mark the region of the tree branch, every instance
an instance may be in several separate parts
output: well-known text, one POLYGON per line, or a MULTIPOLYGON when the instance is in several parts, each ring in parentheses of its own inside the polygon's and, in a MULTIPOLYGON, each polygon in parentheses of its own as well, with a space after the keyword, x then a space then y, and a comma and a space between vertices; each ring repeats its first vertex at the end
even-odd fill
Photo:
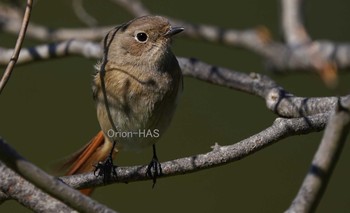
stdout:
MULTIPOLYGON (((332 115, 319 148, 315 155, 311 168, 288 212, 314 211, 319 203, 343 146, 345 139, 350 127, 349 123, 350 95, 343 97, 316 97, 310 98, 294 96, 286 91, 274 81, 267 76, 255 73, 247 74, 216 66, 194 59, 177 57, 184 75, 258 96, 265 100, 267 108, 280 116, 293 119, 278 118, 270 127, 251 137, 229 146, 221 146, 216 143, 211 152, 178 159, 162 163, 164 177, 190 173, 234 162, 250 155, 288 136, 322 130, 327 122, 329 113, 336 107, 336 112, 332 115)), ((271 68, 279 72, 284 72, 292 70, 313 70, 320 74, 323 79, 327 84, 331 85, 335 82, 337 69, 350 67, 350 43, 339 44, 329 41, 312 41, 304 25, 302 8, 304 4, 304 0, 282 0, 282 25, 286 43, 274 41, 265 27, 243 30, 226 29, 216 26, 201 24, 194 24, 173 18, 169 18, 173 25, 179 25, 186 28, 184 35, 189 38, 227 45, 243 47, 256 53, 267 60, 271 68)), ((58 29, 54 30, 32 23, 28 25, 31 4, 30 0, 21 26, 21 16, 18 12, 12 13, 0 7, 0 23, 3 30, 7 32, 16 33, 21 30, 14 50, 0 48, 0 64, 6 64, 10 60, 9 65, 0 83, 0 93, 10 75, 15 64, 66 56, 71 55, 81 55, 87 58, 100 58, 102 54, 100 45, 91 41, 101 39, 112 26, 89 29, 85 28, 77 29, 58 29), (27 35, 40 40, 61 42, 21 50, 19 54, 27 25, 28 27, 27 35), (76 40, 75 38, 85 39, 90 41, 76 40)), ((45 211, 51 209, 66 211, 70 211, 74 208, 80 211, 92 210, 97 211, 112 211, 70 189, 25 160, 0 140, 0 157, 9 166, 28 180, 33 181, 35 185, 31 184, 0 162, 0 177, 3 181, 0 185, 0 202, 10 199, 15 199, 36 211, 45 211), (68 199, 69 207, 52 197, 60 199, 68 199), (48 201, 51 206, 46 206, 48 201), (47 192, 54 197, 48 196, 47 192)), ((118 179, 112 180, 108 184, 119 182, 130 182, 150 179, 146 174, 146 166, 136 166, 132 167, 117 168, 118 179)), ((94 187, 105 185, 103 178, 95 177, 93 173, 61 178, 64 182, 76 188, 94 187)), ((111 0, 128 11, 136 17, 151 13, 139 0, 111 0)), ((86 15, 81 0, 74 1, 77 15, 86 15)))
MULTIPOLYGON (((283 0, 282 4, 284 13, 282 15, 284 18, 285 31, 292 32, 287 41, 294 44, 298 43, 304 45, 288 45, 272 40, 269 31, 264 27, 259 27, 254 29, 242 30, 226 29, 215 26, 200 24, 193 24, 172 18, 169 18, 173 24, 184 26, 186 30, 184 31, 183 35, 195 39, 201 39, 210 42, 218 43, 230 46, 238 46, 243 47, 256 53, 266 59, 270 68, 278 72, 302 71, 312 71, 320 74, 327 84, 331 85, 336 82, 336 72, 338 68, 346 68, 350 67, 350 43, 337 43, 329 41, 310 41, 305 29, 301 17, 302 0, 283 0), (289 6, 293 8, 288 9, 289 6)), ((65 29, 57 29, 53 30, 39 25, 30 24, 27 35, 40 40, 50 40, 59 41, 73 39, 100 40, 112 26, 101 27, 97 28, 65 29)), ((134 0, 130 1, 120 0, 112 0, 136 16, 149 14, 149 11, 144 7, 140 1, 134 0)), ((0 17, 4 17, 2 25, 5 31, 16 32, 18 29, 17 16, 12 16, 6 17, 7 13, 0 9, 0 17)))
POLYGON ((303 8, 304 4, 304 0, 282 0, 282 27, 286 41, 289 46, 295 47, 307 44, 312 41, 311 40, 304 26, 303 8))
MULTIPOLYGON (((100 204, 88 197, 82 194, 78 191, 71 188, 55 178, 49 175, 37 167, 26 160, 0 138, 0 160, 2 161, 9 167, 39 188, 50 195, 57 199, 62 201, 70 207, 80 212, 116 212, 100 204)), ((10 190, 13 183, 11 177, 8 184, 0 184, 5 189, 0 189, 4 192, 10 190)), ((19 188, 19 192, 21 192, 22 188, 19 188)), ((1 171, 0 174, 4 174, 1 171)))
MULTIPOLYGON (((296 49, 302 50, 302 51, 312 64, 313 68, 318 72, 325 83, 329 86, 335 86, 337 81, 337 68, 343 66, 338 57, 334 57, 338 55, 336 51, 338 45, 327 42, 312 42, 312 41, 305 28, 303 18, 303 12, 304 0, 282 0, 282 27, 284 34, 285 39, 289 48, 295 52, 297 52, 296 49), (333 53, 329 54, 330 50, 333 53)), ((341 47, 350 46, 347 44, 345 44, 341 47)), ((342 55, 341 59, 348 56, 342 55)))
MULTIPOLYGON (((215 144, 212 148, 213 150, 207 153, 178 159, 162 163, 162 177, 166 177, 190 173, 231 163, 242 159, 268 146, 289 136, 295 135, 306 134, 311 132, 320 131, 324 128, 328 118, 328 114, 325 113, 307 117, 290 119, 281 118, 277 118, 271 126, 257 134, 246 139, 228 146, 222 146, 215 144)), ((83 174, 71 176, 61 177, 61 180, 72 187, 77 188, 84 188, 101 186, 107 184, 118 183, 126 183, 150 179, 146 173, 147 165, 142 166, 124 167, 118 167, 116 170, 118 177, 110 180, 110 182, 106 183, 102 177, 97 177, 92 173, 83 174)))
POLYGON ((48 195, 39 189, 29 182, 24 179, 12 170, 7 167, 0 160, 0 176, 1 180, 0 187, 2 196, 1 202, 12 198, 24 206, 36 212, 72 212, 73 210, 63 203, 59 201, 48 195))
POLYGON ((83 0, 73 0, 72 3, 72 7, 74 11, 74 12, 81 22, 86 24, 87 26, 92 27, 96 27, 98 23, 98 21, 86 11, 83 5, 83 0))
MULTIPOLYGON (((256 95, 264 99, 265 99, 268 109, 283 117, 302 117, 327 112, 333 109, 337 101, 337 97, 314 97, 310 98, 304 97, 298 97, 286 91, 267 76, 256 73, 246 74, 242 72, 238 72, 225 68, 210 65, 195 59, 179 58, 178 59, 184 75, 189 76, 208 82, 246 92, 250 94, 256 95)), ((341 97, 342 99, 349 96, 341 97)))
MULTIPOLYGON (((115 26, 107 26, 91 28, 76 28, 68 29, 70 28, 51 29, 45 26, 40 25, 33 23, 29 23, 26 35, 28 38, 35 39, 41 41, 61 41, 73 39, 92 40, 90 41, 102 39, 107 32, 115 26)), ((17 34, 20 29, 21 25, 21 16, 19 15, 17 10, 1 5, 0 8, 0 22, 1 30, 5 31, 5 32, 13 34, 17 34)))
POLYGON ((314 157, 310 168, 296 197, 289 208, 286 212, 290 213, 295 212, 315 212, 316 209, 325 191, 330 178, 338 160, 350 129, 350 98, 340 100, 339 98, 337 105, 329 120, 320 145, 314 157))
MULTIPOLYGON (((205 41, 223 44, 229 46, 240 46, 252 51, 265 58, 269 64, 269 68, 279 72, 287 72, 292 70, 313 71, 321 75, 324 81, 330 85, 335 84, 337 68, 346 68, 350 67, 350 43, 337 43, 329 41, 311 41, 303 22, 303 13, 304 0, 282 0, 282 25, 287 45, 273 40, 267 28, 263 27, 259 27, 254 29, 242 30, 225 29, 215 26, 200 24, 194 24, 168 17, 174 25, 184 26, 185 30, 183 34, 192 39, 201 39, 205 41)), ((150 14, 149 10, 138 0, 129 1, 123 0, 111 0, 117 3, 135 16, 150 14)))
MULTIPOLYGON (((229 69, 208 64, 197 59, 178 57, 178 61, 185 76, 193 77, 207 82, 237 90, 261 97, 265 100, 267 108, 282 117, 300 117, 328 112, 333 109, 337 101, 337 97, 298 97, 288 92, 267 76, 256 73, 247 74, 229 69)), ((80 55, 89 58, 101 58, 102 50, 100 45, 92 42, 77 40, 70 40, 57 43, 53 43, 49 45, 42 45, 22 50, 17 63, 26 63, 38 60, 44 60, 56 57, 63 57, 71 55, 80 55)), ((0 49, 0 63, 4 63, 11 54, 11 49, 0 49)))
POLYGON ((110 0, 110 1, 115 3, 124 8, 130 13, 136 17, 138 17, 151 14, 149 10, 145 7, 144 6, 142 2, 138 0, 110 0))
MULTIPOLYGON (((100 58, 102 54, 102 50, 100 45, 101 44, 82 40, 67 40, 69 41, 64 41, 56 43, 46 44, 28 48, 23 48, 20 53, 17 63, 22 64, 40 60, 46 60, 58 57, 62 57, 74 55, 79 55, 88 58, 96 58, 94 59, 100 58)), ((0 64, 6 64, 6 62, 11 55, 12 49, 0 48, 0 64)))
POLYGON ((13 53, 4 73, 1 79, 0 80, 0 94, 1 94, 3 90, 11 75, 13 69, 18 59, 22 44, 25 37, 27 28, 30 18, 32 7, 33 0, 27 0, 26 10, 25 11, 21 27, 18 36, 13 53))

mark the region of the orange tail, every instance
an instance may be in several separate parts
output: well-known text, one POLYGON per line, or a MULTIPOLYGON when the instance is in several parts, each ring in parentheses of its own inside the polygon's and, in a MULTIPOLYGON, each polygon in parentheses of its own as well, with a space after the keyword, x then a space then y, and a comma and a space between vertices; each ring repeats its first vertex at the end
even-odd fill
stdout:
MULTIPOLYGON (((94 167, 98 162, 103 161, 107 158, 110 152, 113 144, 104 138, 104 135, 101 130, 88 144, 79 151, 72 156, 65 164, 66 167, 69 167, 69 169, 66 173, 66 175, 70 175, 84 173, 94 171, 95 167, 94 167)), ((88 195, 92 194, 93 188, 89 188, 87 189, 82 189, 80 190, 83 194, 88 195)))

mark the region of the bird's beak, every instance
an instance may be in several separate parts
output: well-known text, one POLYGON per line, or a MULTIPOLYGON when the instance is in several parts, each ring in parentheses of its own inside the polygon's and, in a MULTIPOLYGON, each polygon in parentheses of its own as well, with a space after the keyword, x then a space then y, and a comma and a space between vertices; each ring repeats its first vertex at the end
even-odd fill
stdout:
POLYGON ((172 37, 172 36, 177 34, 183 31, 185 29, 182 27, 172 27, 163 35, 167 37, 172 37))

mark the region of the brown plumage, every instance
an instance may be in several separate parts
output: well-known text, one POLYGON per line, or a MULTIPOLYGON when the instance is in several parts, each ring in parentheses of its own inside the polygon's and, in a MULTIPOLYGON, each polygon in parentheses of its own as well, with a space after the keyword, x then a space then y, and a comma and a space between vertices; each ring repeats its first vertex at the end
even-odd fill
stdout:
MULTIPOLYGON (((66 175, 69 175, 94 171, 93 166, 107 158, 112 147, 112 142, 116 141, 114 152, 122 150, 139 150, 153 145, 168 127, 174 114, 178 98, 181 93, 183 86, 182 74, 178 63, 170 48, 171 37, 184 29, 171 27, 167 19, 159 16, 144 16, 133 20, 114 29, 106 35, 105 42, 109 44, 107 53, 100 63, 96 65, 97 73, 93 80, 93 92, 97 110, 97 115, 102 131, 68 162, 72 165, 66 175), (107 112, 99 73, 102 68, 104 72, 104 82, 109 112, 107 112), (149 131, 159 133, 155 135, 146 136, 142 134, 128 134, 126 138, 121 133, 136 133, 140 131, 149 131), (110 113, 113 123, 108 118, 108 113, 110 113)), ((91 189, 82 191, 87 194, 91 193, 91 189)))

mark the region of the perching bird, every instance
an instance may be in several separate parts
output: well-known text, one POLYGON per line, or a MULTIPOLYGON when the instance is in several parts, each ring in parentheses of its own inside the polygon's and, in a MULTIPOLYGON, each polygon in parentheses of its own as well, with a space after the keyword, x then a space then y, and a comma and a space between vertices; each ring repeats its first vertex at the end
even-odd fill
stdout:
MULTIPOLYGON (((155 143, 168 127, 174 114, 178 100, 183 88, 183 79, 178 62, 170 47, 172 38, 176 34, 183 31, 183 27, 172 27, 167 19, 159 16, 144 16, 130 21, 110 31, 103 40, 104 55, 102 60, 96 65, 96 74, 93 80, 93 96, 96 103, 98 120, 102 130, 80 151, 73 156, 67 163, 70 167, 66 174, 69 175, 105 169, 106 164, 111 164, 112 160, 116 153, 122 150, 139 150, 153 145, 154 156, 149 166, 149 173, 151 169, 158 170, 158 164, 155 152, 155 143)), ((82 189, 83 193, 90 194, 93 189, 82 189)), ((157 174, 153 174, 155 179, 157 174)), ((102 173, 98 174, 107 175, 102 173)))

